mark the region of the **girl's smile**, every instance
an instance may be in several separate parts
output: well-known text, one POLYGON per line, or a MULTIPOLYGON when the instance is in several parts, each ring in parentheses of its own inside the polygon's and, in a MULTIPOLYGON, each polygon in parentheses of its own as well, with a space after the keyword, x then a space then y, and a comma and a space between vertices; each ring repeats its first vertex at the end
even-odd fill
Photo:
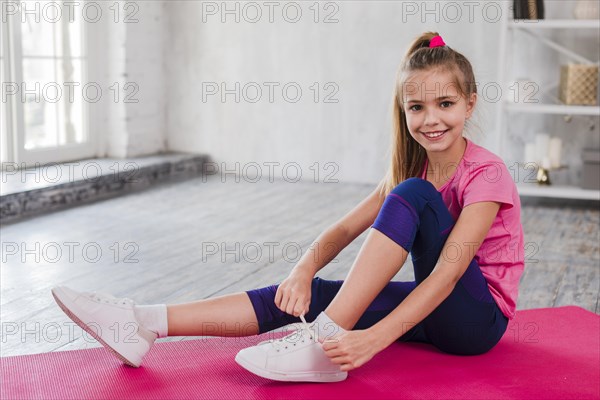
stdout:
POLYGON ((423 132, 423 135, 430 140, 437 140, 443 136, 449 130, 443 130, 443 131, 423 132))

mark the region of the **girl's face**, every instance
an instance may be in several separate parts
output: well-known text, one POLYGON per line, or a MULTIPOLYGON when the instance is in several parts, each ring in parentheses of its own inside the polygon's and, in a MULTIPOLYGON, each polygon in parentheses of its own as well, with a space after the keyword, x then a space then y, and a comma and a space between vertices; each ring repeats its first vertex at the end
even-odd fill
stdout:
POLYGON ((462 145, 462 135, 465 122, 472 114, 477 97, 474 92, 468 102, 460 93, 454 82, 454 75, 450 72, 437 69, 421 71, 411 74, 404 84, 404 92, 403 106, 409 131, 412 137, 426 150, 428 155, 432 152, 451 152, 462 145))

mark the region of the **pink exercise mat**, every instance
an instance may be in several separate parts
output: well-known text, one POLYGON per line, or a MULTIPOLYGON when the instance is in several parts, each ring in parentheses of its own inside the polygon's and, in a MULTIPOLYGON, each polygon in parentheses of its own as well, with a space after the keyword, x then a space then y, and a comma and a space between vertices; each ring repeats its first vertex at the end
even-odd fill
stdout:
POLYGON ((284 398, 362 399, 366 398, 441 399, 458 398, 487 399, 600 399, 600 317, 577 306, 519 311, 499 344, 488 353, 478 356, 457 356, 445 354, 426 344, 396 342, 359 369, 350 372, 347 380, 336 383, 291 383, 270 381, 251 374, 235 363, 234 357, 238 350, 268 338, 269 334, 244 338, 216 338, 157 343, 138 369, 125 366, 107 351, 101 348, 1 358, 1 399, 80 399, 91 398, 114 399, 261 399, 284 398))

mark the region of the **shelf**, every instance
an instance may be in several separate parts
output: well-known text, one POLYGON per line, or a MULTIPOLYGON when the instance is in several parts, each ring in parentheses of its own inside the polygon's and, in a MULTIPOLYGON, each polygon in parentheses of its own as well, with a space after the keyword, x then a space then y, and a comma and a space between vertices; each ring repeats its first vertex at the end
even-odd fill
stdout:
POLYGON ((566 19, 532 20, 527 20, 524 19, 520 20, 510 20, 508 26, 511 28, 521 28, 533 30, 542 29, 600 29, 600 20, 595 19, 587 20, 566 19))
MULTIPOLYGON (((560 56, 558 60, 542 64, 540 72, 531 69, 522 71, 527 75, 538 76, 540 81, 553 80, 537 88, 534 97, 523 97, 520 92, 513 92, 514 98, 504 97, 497 108, 497 126, 498 138, 495 143, 499 156, 513 160, 516 149, 507 149, 506 146, 516 146, 510 139, 511 135, 510 131, 519 130, 526 127, 529 115, 537 114, 549 124, 551 116, 587 117, 595 121, 600 115, 600 105, 564 105, 559 96, 558 74, 561 65, 569 63, 600 65, 596 51, 570 45, 570 39, 579 40, 593 45, 592 49, 597 47, 597 35, 600 30, 600 19, 582 20, 568 17, 564 19, 514 20, 510 2, 502 2, 505 17, 499 42, 500 64, 497 82, 502 82, 502 90, 513 88, 512 83, 520 78, 512 77, 513 65, 518 61, 521 67, 527 68, 528 57, 518 57, 513 53, 517 48, 528 52, 527 46, 543 47, 544 54, 560 56), (523 113, 525 118, 512 124, 514 113, 523 113), (523 102, 524 98, 534 102, 523 102), (529 42, 523 39, 534 39, 529 42)), ((561 181, 572 185, 538 185, 533 178, 533 183, 529 182, 516 183, 520 197, 561 199, 563 202, 570 199, 583 201, 600 202, 600 190, 586 190, 574 185, 578 184, 565 179, 561 181)), ((528 90, 524 95, 531 95, 528 90)))
POLYGON ((570 115, 577 115, 600 116, 600 106, 581 106, 571 105, 549 104, 518 104, 506 103, 506 109, 513 112, 549 114, 570 115))
POLYGON ((591 200, 600 201, 600 190, 593 190, 583 189, 573 186, 542 186, 535 184, 518 184, 517 188, 520 196, 539 197, 559 198, 572 199, 591 200))

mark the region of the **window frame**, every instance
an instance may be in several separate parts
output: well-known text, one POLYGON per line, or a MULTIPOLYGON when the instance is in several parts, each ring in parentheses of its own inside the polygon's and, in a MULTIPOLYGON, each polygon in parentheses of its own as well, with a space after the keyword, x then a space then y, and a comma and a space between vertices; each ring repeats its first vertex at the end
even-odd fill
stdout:
MULTIPOLYGON (((82 99, 82 121, 83 137, 87 139, 81 143, 61 145, 36 149, 25 149, 24 105, 20 97, 23 79, 23 61, 21 35, 21 12, 8 15, 6 22, 2 24, 4 29, 2 43, 5 78, 9 82, 16 82, 19 87, 19 94, 15 96, 9 96, 5 105, 6 115, 6 160, 2 160, 14 165, 18 168, 25 168, 95 157, 97 152, 97 146, 98 140, 91 134, 90 125, 90 107, 88 102, 82 99)), ((81 38, 82 56, 75 59, 81 59, 81 83, 85 82, 89 74, 89 56, 86 52, 88 40, 85 21, 81 26, 81 38)), ((53 59, 61 59, 65 57, 53 55, 53 59)), ((59 106, 59 112, 63 112, 63 107, 59 106)))

